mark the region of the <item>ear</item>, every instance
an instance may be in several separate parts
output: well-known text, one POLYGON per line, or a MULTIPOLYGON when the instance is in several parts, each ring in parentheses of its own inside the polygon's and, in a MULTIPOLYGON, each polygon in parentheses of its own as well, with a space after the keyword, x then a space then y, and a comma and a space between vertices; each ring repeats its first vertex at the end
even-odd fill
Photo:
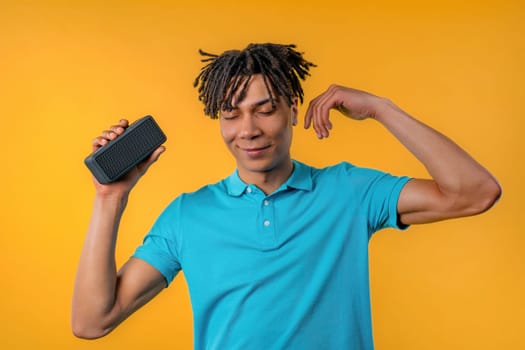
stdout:
POLYGON ((296 96, 293 100, 293 102, 290 108, 291 108, 291 118, 292 124, 293 126, 297 125, 298 121, 297 122, 298 112, 298 100, 296 96))

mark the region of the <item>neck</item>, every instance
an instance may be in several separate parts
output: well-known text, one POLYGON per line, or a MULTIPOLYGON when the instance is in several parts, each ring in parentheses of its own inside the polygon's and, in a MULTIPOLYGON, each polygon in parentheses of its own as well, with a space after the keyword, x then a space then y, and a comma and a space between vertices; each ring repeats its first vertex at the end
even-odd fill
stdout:
POLYGON ((239 177, 246 183, 254 184, 260 189, 267 195, 272 193, 280 187, 290 176, 293 170, 293 164, 290 158, 288 161, 283 164, 279 167, 266 171, 260 171, 254 172, 244 169, 239 168, 238 171, 239 177))

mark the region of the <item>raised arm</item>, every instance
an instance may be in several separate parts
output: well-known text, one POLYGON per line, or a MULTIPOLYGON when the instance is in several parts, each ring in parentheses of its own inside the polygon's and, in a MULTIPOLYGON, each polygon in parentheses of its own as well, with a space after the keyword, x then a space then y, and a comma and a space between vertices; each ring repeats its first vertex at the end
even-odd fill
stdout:
MULTIPOLYGON (((93 178, 96 191, 91 219, 81 255, 76 276, 72 306, 72 330, 75 335, 82 338, 96 338, 106 335, 128 316, 160 292, 165 286, 165 281, 161 274, 147 263, 137 259, 131 259, 117 272, 115 260, 115 248, 119 224, 131 190, 139 179, 158 158, 165 149, 161 146, 145 161, 131 171, 122 179, 114 183, 103 185, 93 178)), ((100 148, 123 133, 128 124, 127 120, 121 120, 118 124, 105 131, 93 141, 93 150, 100 148)))
POLYGON ((328 137, 332 126, 329 119, 330 109, 336 109, 346 116, 358 120, 373 118, 384 126, 426 167, 432 179, 412 179, 402 190, 398 203, 398 210, 400 221, 405 224, 426 223, 451 218, 478 214, 490 208, 500 196, 501 189, 498 183, 490 173, 455 143, 445 136, 407 114, 389 100, 362 91, 336 85, 332 85, 329 89, 311 102, 305 115, 305 129, 312 125, 319 138, 328 137))

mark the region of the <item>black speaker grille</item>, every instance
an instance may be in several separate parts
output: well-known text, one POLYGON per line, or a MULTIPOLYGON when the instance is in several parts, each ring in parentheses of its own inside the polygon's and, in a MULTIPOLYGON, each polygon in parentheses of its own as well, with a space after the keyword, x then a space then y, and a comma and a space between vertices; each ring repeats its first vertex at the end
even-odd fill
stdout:
POLYGON ((118 141, 113 144, 100 154, 95 156, 96 161, 109 178, 116 179, 131 169, 132 165, 144 159, 161 144, 165 141, 165 136, 152 119, 147 119, 135 128, 128 129, 124 134, 119 137, 118 141))

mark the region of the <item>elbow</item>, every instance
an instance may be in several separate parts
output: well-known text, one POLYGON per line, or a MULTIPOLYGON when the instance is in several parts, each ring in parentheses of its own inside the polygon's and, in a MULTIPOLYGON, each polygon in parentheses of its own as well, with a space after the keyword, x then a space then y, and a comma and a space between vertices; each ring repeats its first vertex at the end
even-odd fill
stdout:
POLYGON ((75 337, 82 339, 91 340, 100 338, 107 334, 99 330, 92 328, 76 324, 72 324, 72 332, 75 337))
POLYGON ((494 179, 490 179, 483 187, 483 192, 484 196, 482 201, 482 205, 480 209, 480 213, 486 211, 492 207, 500 198, 502 194, 502 189, 499 183, 494 179))
POLYGON ((121 315, 116 308, 106 311, 101 311, 99 306, 88 306, 87 303, 83 303, 79 302, 79 298, 75 298, 72 306, 70 322, 71 330, 75 337, 88 340, 97 339, 105 336, 112 332, 119 324, 122 320, 121 315))
POLYGON ((72 325, 72 332, 75 337, 82 339, 90 340, 99 338, 102 336, 90 329, 77 325, 72 325))
POLYGON ((491 178, 484 183, 479 186, 476 192, 476 199, 472 201, 469 209, 471 215, 475 215, 480 214, 492 208, 495 203, 499 200, 502 194, 502 189, 500 185, 496 180, 491 178))
POLYGON ((112 329, 105 329, 101 327, 95 326, 91 323, 81 319, 73 317, 71 323, 71 329, 74 336, 81 339, 91 340, 100 338, 110 333, 112 329))
POLYGON ((92 340, 100 338, 100 336, 98 336, 94 335, 89 332, 84 330, 85 329, 72 328, 72 332, 74 336, 80 339, 88 340, 92 340))

